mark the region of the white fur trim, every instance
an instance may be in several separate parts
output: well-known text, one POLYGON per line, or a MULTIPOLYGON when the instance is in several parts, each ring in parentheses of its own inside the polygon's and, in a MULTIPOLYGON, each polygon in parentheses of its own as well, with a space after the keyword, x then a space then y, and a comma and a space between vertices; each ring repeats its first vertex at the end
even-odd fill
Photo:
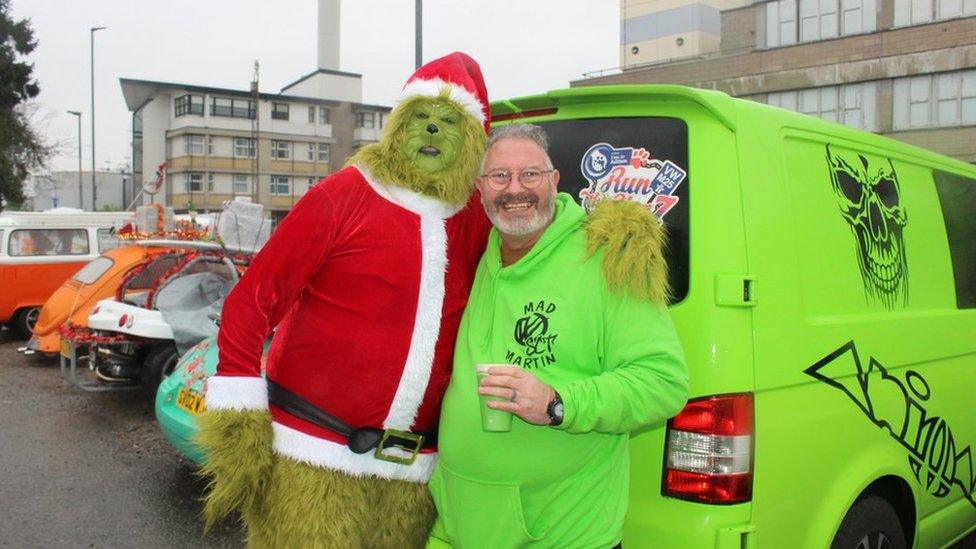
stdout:
POLYGON ((421 216, 422 264, 417 308, 409 350, 397 391, 384 424, 385 429, 408 430, 413 424, 427 388, 434 359, 435 345, 438 339, 445 292, 445 273, 447 265, 447 237, 444 219, 427 216, 421 216))
POLYGON ((435 98, 440 96, 441 90, 446 86, 449 90, 449 99, 456 103, 475 118, 481 124, 485 123, 484 106, 475 94, 459 85, 436 78, 427 80, 416 79, 407 83, 404 87, 396 103, 397 104, 410 97, 418 95, 435 98))
MULTIPOLYGON (((272 447, 276 453, 314 466, 333 469, 358 477, 370 475, 388 479, 395 479, 418 483, 425 483, 429 480, 437 459, 437 454, 418 454, 415 462, 409 466, 376 459, 372 451, 362 454, 355 454, 346 445, 311 436, 273 421, 274 438, 272 447)), ((394 449, 386 449, 388 453, 394 449)))
POLYGON ((268 410, 268 403, 267 385, 264 378, 245 376, 218 376, 211 376, 207 381, 206 397, 205 404, 207 410, 268 410))
POLYGON ((354 165, 360 172, 372 189, 383 198, 398 205, 403 208, 420 216, 444 219, 451 217, 463 208, 465 204, 459 205, 452 205, 430 197, 425 196, 407 189, 394 185, 387 185, 373 178, 371 174, 365 167, 354 165))

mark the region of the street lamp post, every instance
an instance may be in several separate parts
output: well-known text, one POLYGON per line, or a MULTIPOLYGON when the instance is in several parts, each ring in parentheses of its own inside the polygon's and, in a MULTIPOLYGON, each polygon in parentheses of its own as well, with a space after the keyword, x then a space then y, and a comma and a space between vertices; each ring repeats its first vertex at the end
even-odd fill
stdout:
POLYGON ((422 0, 415 0, 415 69, 419 69, 422 64, 422 0))
POLYGON ((79 197, 79 208, 83 209, 83 183, 82 160, 82 138, 81 115, 81 111, 73 111, 69 110, 68 113, 77 117, 78 127, 78 175, 79 197))
POLYGON ((92 146, 92 192, 93 196, 92 201, 92 211, 97 211, 96 165, 95 148, 95 102, 94 79, 94 32, 105 29, 108 27, 90 27, 90 45, 91 67, 91 116, 92 136, 91 140, 92 146))

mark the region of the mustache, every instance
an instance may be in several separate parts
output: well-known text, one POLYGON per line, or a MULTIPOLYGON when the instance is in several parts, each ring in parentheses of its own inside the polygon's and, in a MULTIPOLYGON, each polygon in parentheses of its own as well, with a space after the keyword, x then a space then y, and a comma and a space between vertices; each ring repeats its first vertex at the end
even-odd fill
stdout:
POLYGON ((515 194, 511 193, 507 193, 500 195, 493 201, 496 208, 503 207, 511 203, 515 203, 526 202, 533 206, 537 205, 538 201, 538 197, 530 193, 524 192, 515 194))

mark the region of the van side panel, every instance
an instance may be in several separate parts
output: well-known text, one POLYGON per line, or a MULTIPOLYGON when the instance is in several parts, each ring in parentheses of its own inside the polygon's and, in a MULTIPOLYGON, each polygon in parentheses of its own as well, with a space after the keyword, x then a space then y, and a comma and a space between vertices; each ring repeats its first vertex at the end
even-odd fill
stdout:
POLYGON ((0 285, 3 289, 0 301, 0 323, 10 320, 18 309, 42 305, 59 286, 86 263, 91 258, 86 258, 82 261, 63 262, 63 258, 58 262, 19 262, 12 264, 8 261, 0 261, 0 285))
POLYGON ((743 190, 750 264, 758 280, 759 302, 755 310, 756 396, 755 479, 753 501, 757 545, 767 548, 802 542, 809 547, 826 547, 855 498, 878 477, 892 475, 911 491, 920 523, 919 547, 938 546, 951 540, 950 528, 930 528, 927 521, 948 506, 972 506, 971 520, 976 520, 976 506, 971 505, 973 472, 970 445, 976 442, 976 423, 967 393, 976 382, 976 315, 956 308, 946 234, 928 160, 915 157, 911 150, 804 117, 770 115, 757 110, 748 133, 754 137, 743 149, 743 190))

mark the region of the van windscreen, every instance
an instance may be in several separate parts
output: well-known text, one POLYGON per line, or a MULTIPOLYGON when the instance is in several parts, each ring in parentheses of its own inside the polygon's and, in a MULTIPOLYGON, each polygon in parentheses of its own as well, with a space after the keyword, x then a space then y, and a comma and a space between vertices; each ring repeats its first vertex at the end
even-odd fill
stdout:
POLYGON ((688 130, 685 121, 675 118, 646 117, 642 118, 609 118, 568 120, 537 123, 550 135, 550 158, 560 173, 559 191, 571 194, 575 200, 589 210, 594 202, 606 197, 633 200, 644 204, 663 220, 668 230, 669 242, 667 255, 673 304, 682 301, 688 292, 688 208, 690 175, 688 171, 688 130))

